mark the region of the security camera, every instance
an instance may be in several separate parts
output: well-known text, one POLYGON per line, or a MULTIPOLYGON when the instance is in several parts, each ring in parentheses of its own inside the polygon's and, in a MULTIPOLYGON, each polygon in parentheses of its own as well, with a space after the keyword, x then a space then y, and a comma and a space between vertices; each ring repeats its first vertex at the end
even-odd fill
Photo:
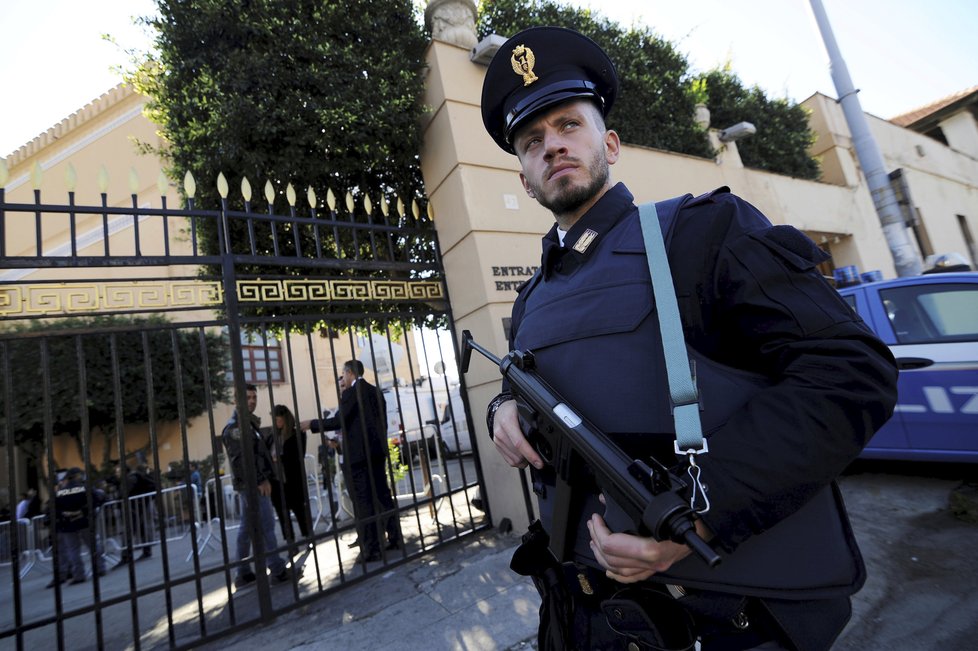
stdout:
POLYGON ((484 38, 473 47, 470 53, 470 60, 475 63, 483 65, 488 65, 496 53, 506 41, 506 38, 494 33, 484 38))
POLYGON ((718 139, 722 142, 732 142, 752 135, 756 133, 756 127, 750 122, 743 121, 720 131, 718 139))

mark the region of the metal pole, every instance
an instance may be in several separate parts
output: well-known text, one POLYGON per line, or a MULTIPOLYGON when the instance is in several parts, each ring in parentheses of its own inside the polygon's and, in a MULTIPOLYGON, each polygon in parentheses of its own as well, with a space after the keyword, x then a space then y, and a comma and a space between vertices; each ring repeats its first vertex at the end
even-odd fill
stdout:
POLYGON ((884 235, 892 255, 897 274, 901 277, 921 274, 921 261, 911 242, 879 149, 870 131, 850 76, 837 44, 821 0, 810 0, 810 4, 830 60, 830 71, 846 121, 849 127, 859 162, 865 175, 884 235))
POLYGON ((273 550, 265 549, 260 517, 260 510, 255 461, 253 450, 251 415, 247 407, 246 385, 241 343, 241 335, 234 256, 231 244, 230 221, 228 217, 228 199, 222 195, 220 216, 217 222, 218 238, 220 245, 224 302, 229 338, 236 413, 241 435, 241 442, 245 480, 244 490, 248 493, 248 498, 242 507, 251 509, 249 520, 258 595, 258 603, 262 621, 269 622, 274 618, 273 608, 266 569, 266 554, 273 550))

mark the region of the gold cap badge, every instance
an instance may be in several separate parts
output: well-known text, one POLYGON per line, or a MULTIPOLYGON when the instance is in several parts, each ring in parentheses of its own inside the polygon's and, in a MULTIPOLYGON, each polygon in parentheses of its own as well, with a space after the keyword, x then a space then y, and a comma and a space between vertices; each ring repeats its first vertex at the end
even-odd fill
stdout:
POLYGON ((535 64, 535 55, 531 49, 521 44, 516 47, 512 52, 511 61, 513 69, 515 73, 522 76, 524 81, 524 86, 527 86, 539 79, 533 72, 533 68, 535 64))

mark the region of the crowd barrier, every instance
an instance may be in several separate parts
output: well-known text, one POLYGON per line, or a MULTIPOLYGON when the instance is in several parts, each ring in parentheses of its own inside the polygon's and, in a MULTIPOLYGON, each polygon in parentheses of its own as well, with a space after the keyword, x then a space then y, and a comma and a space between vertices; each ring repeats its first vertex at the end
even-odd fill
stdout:
MULTIPOLYGON (((206 517, 201 523, 201 534, 198 540, 198 553, 202 554, 209 548, 217 549, 220 538, 240 528, 242 519, 242 502, 237 492, 233 488, 233 481, 231 475, 223 475, 219 479, 213 478, 207 480, 204 492, 206 496, 203 509, 206 517), (218 505, 218 499, 223 505, 224 517, 222 529, 221 513, 218 505)), ((323 495, 320 489, 320 479, 317 471, 309 472, 308 466, 310 460, 315 464, 315 458, 306 454, 307 482, 310 509, 313 520, 313 530, 317 527, 323 516, 323 495)), ((193 550, 187 556, 188 561, 192 558, 193 550)))
POLYGON ((15 557, 19 559, 19 574, 22 579, 33 567, 35 560, 35 542, 33 526, 31 520, 23 518, 15 521, 0 522, 0 567, 12 566, 15 557))
POLYGON ((200 500, 195 486, 189 486, 191 496, 188 501, 188 486, 183 484, 148 493, 131 496, 124 500, 111 500, 104 503, 99 511, 97 532, 102 535, 107 558, 111 552, 120 553, 128 548, 133 554, 137 550, 144 550, 156 545, 163 539, 169 542, 182 539, 190 533, 194 523, 201 529, 200 500), (160 519, 157 508, 162 509, 162 529, 160 519), (127 524, 125 508, 128 504, 129 519, 127 524))
MULTIPOLYGON (((35 567, 51 571, 50 565, 53 560, 53 547, 54 529, 46 522, 48 514, 40 514, 28 520, 21 520, 22 525, 26 532, 26 543, 22 550, 29 553, 31 558, 27 563, 22 562, 22 577, 35 567)), ((96 534, 100 540, 105 540, 104 530, 101 518, 96 516, 96 534)), ((82 552, 83 557, 88 555, 87 545, 82 552)))
MULTIPOLYGON (((411 457, 416 453, 418 457, 421 471, 421 490, 417 492, 418 482, 414 481, 413 473, 409 473, 394 484, 395 502, 400 507, 421 502, 428 501, 429 514, 432 521, 436 519, 443 500, 444 490, 444 478, 447 474, 444 461, 444 448, 438 448, 436 456, 438 473, 432 473, 429 452, 432 441, 439 445, 437 430, 432 424, 405 431, 405 440, 407 444, 406 456, 411 457)), ((402 459, 402 463, 412 466, 412 459, 402 459)))
MULTIPOLYGON (((108 562, 118 562, 123 551, 130 548, 132 553, 155 546, 163 539, 169 542, 183 539, 192 531, 191 524, 196 523, 198 534, 198 553, 202 554, 209 548, 218 548, 220 535, 237 530, 241 525, 241 499, 233 488, 230 474, 208 479, 201 497, 196 486, 190 485, 192 496, 188 503, 187 486, 183 484, 140 495, 105 502, 98 511, 96 519, 96 533, 103 542, 104 556, 108 562), (162 509, 162 536, 157 509, 159 505, 162 509), (126 527, 125 504, 129 510, 129 528, 126 527)), ((324 531, 354 519, 354 508, 341 471, 333 475, 332 496, 338 502, 336 512, 332 512, 329 502, 331 493, 323 485, 323 469, 314 455, 306 454, 305 461, 309 506, 314 531, 325 520, 324 531)), ((439 474, 430 472, 430 463, 424 438, 408 443, 412 447, 417 447, 422 472, 420 486, 407 476, 394 483, 394 497, 399 507, 428 499, 430 515, 434 519, 440 507, 444 469, 443 455, 439 454, 437 459, 439 474)), ((50 563, 53 559, 50 528, 44 522, 46 515, 16 521, 21 578, 39 562, 50 563)), ((2 522, 0 526, 0 566, 12 565, 11 522, 2 522)), ((187 562, 194 556, 192 551, 187 554, 187 562)))
MULTIPOLYGON (((236 491, 233 490, 231 475, 222 475, 218 477, 212 477, 205 482, 204 495, 204 512, 207 518, 201 521, 200 534, 198 540, 198 553, 203 554, 207 548, 217 548, 218 540, 214 537, 221 532, 221 515, 223 510, 224 524, 224 532, 235 530, 241 526, 241 501, 236 491)), ((192 549, 188 554, 187 561, 191 559, 193 555, 192 549)))
POLYGON ((308 493, 311 511, 313 515, 313 528, 314 530, 325 517, 324 529, 328 532, 332 530, 335 522, 337 526, 355 518, 353 504, 347 489, 343 473, 339 471, 342 463, 342 455, 337 456, 336 472, 331 477, 331 492, 325 485, 325 474, 321 465, 313 455, 307 454, 305 458, 306 462, 308 493), (335 514, 329 503, 331 498, 338 502, 335 514))

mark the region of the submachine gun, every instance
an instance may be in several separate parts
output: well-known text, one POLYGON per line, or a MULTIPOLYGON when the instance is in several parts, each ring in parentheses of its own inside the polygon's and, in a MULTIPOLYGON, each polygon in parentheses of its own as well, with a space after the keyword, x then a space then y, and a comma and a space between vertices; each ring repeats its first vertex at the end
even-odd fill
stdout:
POLYGON ((559 562, 572 561, 574 536, 568 529, 572 500, 576 498, 571 482, 580 475, 581 463, 589 467, 605 499, 606 510, 604 518, 611 530, 638 534, 688 545, 708 566, 715 567, 722 558, 695 532, 695 513, 679 493, 687 487, 683 480, 651 457, 646 461, 630 458, 604 433, 579 414, 536 373, 533 352, 510 351, 502 360, 474 341, 469 331, 463 331, 461 372, 467 373, 472 349, 498 365, 515 399, 528 440, 544 461, 554 469, 556 477, 553 522, 549 547, 559 562))

